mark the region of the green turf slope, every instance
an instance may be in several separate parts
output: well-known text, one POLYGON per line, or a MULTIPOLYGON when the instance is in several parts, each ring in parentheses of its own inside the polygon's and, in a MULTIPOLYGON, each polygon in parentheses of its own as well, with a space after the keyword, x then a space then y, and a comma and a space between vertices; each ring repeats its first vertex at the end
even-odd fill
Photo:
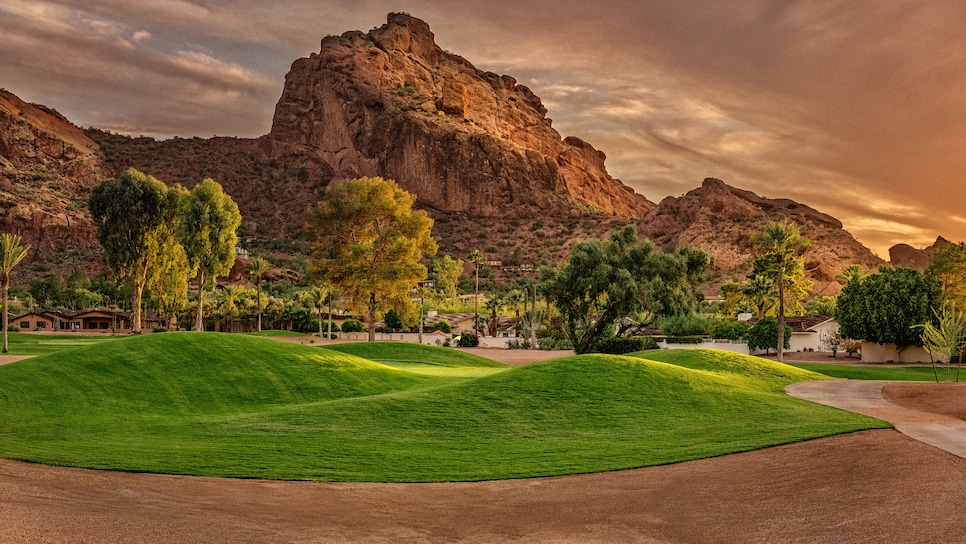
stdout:
POLYGON ((661 362, 634 357, 587 355, 542 362, 475 378, 419 375, 330 350, 237 335, 168 333, 106 343, 0 366, 0 456, 54 464, 135 471, 244 477, 354 481, 417 481, 472 480, 568 474, 646 466, 724 454, 885 425, 880 421, 791 398, 781 391, 783 384, 819 377, 807 371, 756 366, 759 359, 737 356, 708 364, 722 352, 664 355, 661 362))
POLYGON ((450 367, 466 367, 499 368, 504 369, 508 366, 496 361, 450 348, 399 342, 360 342, 331 345, 326 348, 384 363, 416 363, 450 367))

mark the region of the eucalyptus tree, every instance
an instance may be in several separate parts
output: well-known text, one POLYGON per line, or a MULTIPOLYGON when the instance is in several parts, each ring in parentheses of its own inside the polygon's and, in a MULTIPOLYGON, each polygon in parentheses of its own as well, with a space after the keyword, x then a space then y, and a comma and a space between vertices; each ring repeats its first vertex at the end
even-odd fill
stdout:
POLYGON ((21 236, 10 233, 2 233, 0 237, 0 289, 2 289, 2 327, 3 331, 2 348, 3 353, 8 353, 8 324, 10 276, 12 271, 26 256, 30 248, 29 244, 22 244, 21 236))
POLYGON ((207 284, 213 283, 217 276, 229 273, 235 261, 235 247, 237 243, 237 230, 241 222, 241 216, 236 203, 223 190, 220 184, 209 178, 200 183, 188 194, 181 199, 179 205, 179 220, 176 232, 179 241, 183 247, 192 273, 196 273, 198 278, 198 304, 194 327, 196 331, 204 330, 203 318, 204 292, 207 284))
POLYGON ((132 332, 141 333, 141 303, 151 261, 152 243, 165 219, 165 208, 168 203, 165 184, 151 176, 146 175, 132 168, 123 173, 119 178, 105 180, 93 188, 89 200, 89 206, 108 265, 118 278, 130 277, 134 285, 132 327, 132 332))

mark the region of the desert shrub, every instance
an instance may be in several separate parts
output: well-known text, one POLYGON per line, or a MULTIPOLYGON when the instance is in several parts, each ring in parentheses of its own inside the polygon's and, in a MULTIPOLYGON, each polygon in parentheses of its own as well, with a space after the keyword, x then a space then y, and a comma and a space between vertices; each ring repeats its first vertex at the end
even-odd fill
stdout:
POLYGON ((633 352, 649 349, 645 347, 646 342, 644 337, 612 337, 601 341, 595 347, 595 351, 601 353, 618 355, 633 352))
POLYGON ((527 350, 532 347, 531 341, 527 340, 512 339, 507 341, 506 345, 507 349, 520 349, 527 350))
POLYGON ((362 322, 351 318, 344 321, 341 327, 341 332, 365 332, 365 327, 362 322))
POLYGON ((667 336, 681 337, 701 335, 705 335, 709 333, 711 323, 709 319, 696 315, 681 315, 662 318, 660 322, 659 327, 662 333, 667 336))
POLYGON ((462 334, 457 342, 457 347, 466 348, 478 347, 479 343, 479 340, 477 336, 470 334, 462 334))

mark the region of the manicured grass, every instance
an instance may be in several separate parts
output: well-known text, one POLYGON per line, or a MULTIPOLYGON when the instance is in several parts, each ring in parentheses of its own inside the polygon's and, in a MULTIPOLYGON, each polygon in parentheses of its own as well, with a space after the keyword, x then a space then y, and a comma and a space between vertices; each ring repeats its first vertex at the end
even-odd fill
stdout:
MULTIPOLYGON (((792 363, 791 366, 837 378, 844 378, 857 380, 908 381, 935 381, 935 376, 932 367, 928 366, 884 368, 871 366, 852 366, 804 363, 792 363)), ((945 369, 941 366, 937 368, 941 380, 945 380, 945 369)), ((955 378, 956 367, 949 368, 951 378, 955 378)), ((962 375, 966 380, 966 371, 962 375)))
POLYGON ((256 331, 247 333, 243 333, 250 336, 263 337, 301 336, 311 336, 304 333, 292 331, 282 330, 263 330, 261 331, 256 331))
POLYGON ((509 367, 505 364, 489 359, 450 348, 399 342, 355 342, 328 346, 327 349, 343 352, 383 363, 416 363, 449 367, 487 367, 505 369, 509 367))
POLYGON ((68 333, 60 334, 34 334, 10 332, 8 336, 8 355, 42 355, 94 344, 117 339, 124 336, 98 335, 85 335, 68 333))
MULTIPOLYGON (((505 370, 486 365, 496 373, 478 378, 419 375, 337 351, 238 335, 191 333, 165 333, 121 340, 0 366, 0 456, 46 463, 118 470, 244 477, 354 481, 430 481, 495 479, 595 472, 683 461, 888 425, 873 419, 792 398, 782 392, 784 384, 822 376, 760 359, 713 351, 689 350, 642 354, 662 361, 603 355, 576 356, 505 370)), ((431 348, 423 353, 395 344, 368 347, 375 354, 411 365, 430 358, 436 365, 483 364, 457 351, 431 348)))

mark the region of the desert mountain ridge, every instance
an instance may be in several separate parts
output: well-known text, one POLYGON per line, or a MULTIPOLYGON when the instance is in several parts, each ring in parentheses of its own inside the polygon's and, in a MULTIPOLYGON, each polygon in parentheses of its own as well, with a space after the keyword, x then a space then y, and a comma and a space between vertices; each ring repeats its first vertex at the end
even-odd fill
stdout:
POLYGON ((79 267, 104 268, 85 200, 93 184, 133 166, 166 182, 191 186, 208 176, 220 181, 238 203, 243 216, 242 239, 284 263, 297 261, 305 249, 301 235, 305 208, 319 199, 330 181, 366 175, 396 179, 436 221, 434 232, 444 253, 464 256, 475 248, 507 263, 551 264, 562 261, 575 241, 604 236, 622 224, 637 223, 640 233, 665 247, 693 244, 715 256, 719 280, 744 278, 756 253, 749 238, 771 220, 793 220, 814 243, 806 254, 806 266, 818 292, 838 292, 834 277, 851 263, 872 267, 884 262, 846 232, 838 219, 788 199, 767 199, 711 178, 687 194, 652 203, 606 173, 604 153, 578 138, 559 136, 538 96, 511 77, 480 71, 463 58, 439 49, 426 22, 403 14, 390 14, 386 24, 367 33, 356 31, 323 38, 319 53, 295 61, 286 79, 270 133, 259 138, 174 138, 166 140, 118 135, 92 128, 81 130, 52 108, 25 103, 8 91, 0 91, 0 219, 4 231, 20 232, 34 248, 28 259, 39 273, 79 267))

